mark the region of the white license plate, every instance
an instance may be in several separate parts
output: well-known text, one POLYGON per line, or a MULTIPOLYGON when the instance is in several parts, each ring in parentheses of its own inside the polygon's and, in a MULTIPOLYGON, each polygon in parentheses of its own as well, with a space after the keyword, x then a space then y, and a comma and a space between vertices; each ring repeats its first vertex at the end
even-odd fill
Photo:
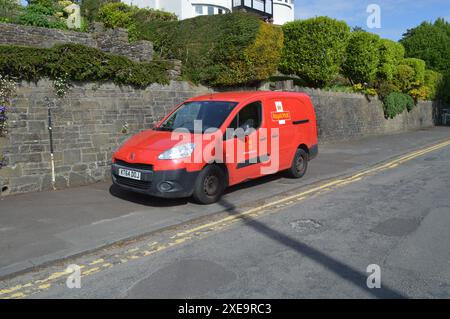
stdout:
POLYGON ((139 172, 126 169, 119 168, 118 173, 119 176, 128 178, 137 180, 141 180, 141 173, 139 172))

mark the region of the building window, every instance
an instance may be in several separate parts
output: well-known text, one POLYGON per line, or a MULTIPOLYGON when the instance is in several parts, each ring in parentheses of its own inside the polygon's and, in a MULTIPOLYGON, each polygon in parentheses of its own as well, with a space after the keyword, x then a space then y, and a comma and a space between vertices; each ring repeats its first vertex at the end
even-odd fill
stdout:
POLYGON ((223 14, 224 12, 224 10, 220 8, 218 10, 218 14, 223 14))
POLYGON ((203 6, 199 5, 195 5, 195 13, 199 15, 202 15, 203 13, 203 6))
POLYGON ((208 6, 207 9, 208 15, 214 15, 214 7, 212 6, 208 6))

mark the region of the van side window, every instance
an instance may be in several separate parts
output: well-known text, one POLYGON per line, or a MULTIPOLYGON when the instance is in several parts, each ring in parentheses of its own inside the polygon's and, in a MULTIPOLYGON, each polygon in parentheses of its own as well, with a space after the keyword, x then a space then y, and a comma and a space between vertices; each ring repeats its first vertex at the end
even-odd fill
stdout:
POLYGON ((240 110, 239 112, 230 124, 229 127, 234 129, 241 128, 245 129, 246 125, 250 128, 257 129, 260 127, 262 120, 262 105, 260 101, 258 101, 247 105, 240 110))

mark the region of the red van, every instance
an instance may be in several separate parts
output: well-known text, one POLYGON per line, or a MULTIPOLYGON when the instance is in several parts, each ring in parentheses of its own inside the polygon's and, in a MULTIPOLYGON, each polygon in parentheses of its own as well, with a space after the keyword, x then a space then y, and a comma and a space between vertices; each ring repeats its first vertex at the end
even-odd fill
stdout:
POLYGON ((318 155, 316 119, 314 108, 308 95, 301 93, 252 91, 254 92, 233 92, 210 94, 192 98, 179 105, 159 122, 154 128, 138 133, 125 142, 112 156, 112 182, 124 189, 155 196, 168 198, 193 196, 196 201, 203 204, 213 203, 220 199, 226 187, 269 174, 284 170, 290 177, 299 178, 305 174, 309 161, 318 155))

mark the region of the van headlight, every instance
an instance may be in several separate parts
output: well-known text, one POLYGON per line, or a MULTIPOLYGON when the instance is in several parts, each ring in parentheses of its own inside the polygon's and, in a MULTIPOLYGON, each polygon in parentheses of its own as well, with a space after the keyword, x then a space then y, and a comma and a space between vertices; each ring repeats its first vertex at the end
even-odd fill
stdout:
POLYGON ((163 160, 168 160, 179 159, 187 157, 189 157, 192 153, 195 147, 195 143, 186 143, 188 144, 184 144, 176 146, 162 153, 158 156, 158 159, 163 160))

